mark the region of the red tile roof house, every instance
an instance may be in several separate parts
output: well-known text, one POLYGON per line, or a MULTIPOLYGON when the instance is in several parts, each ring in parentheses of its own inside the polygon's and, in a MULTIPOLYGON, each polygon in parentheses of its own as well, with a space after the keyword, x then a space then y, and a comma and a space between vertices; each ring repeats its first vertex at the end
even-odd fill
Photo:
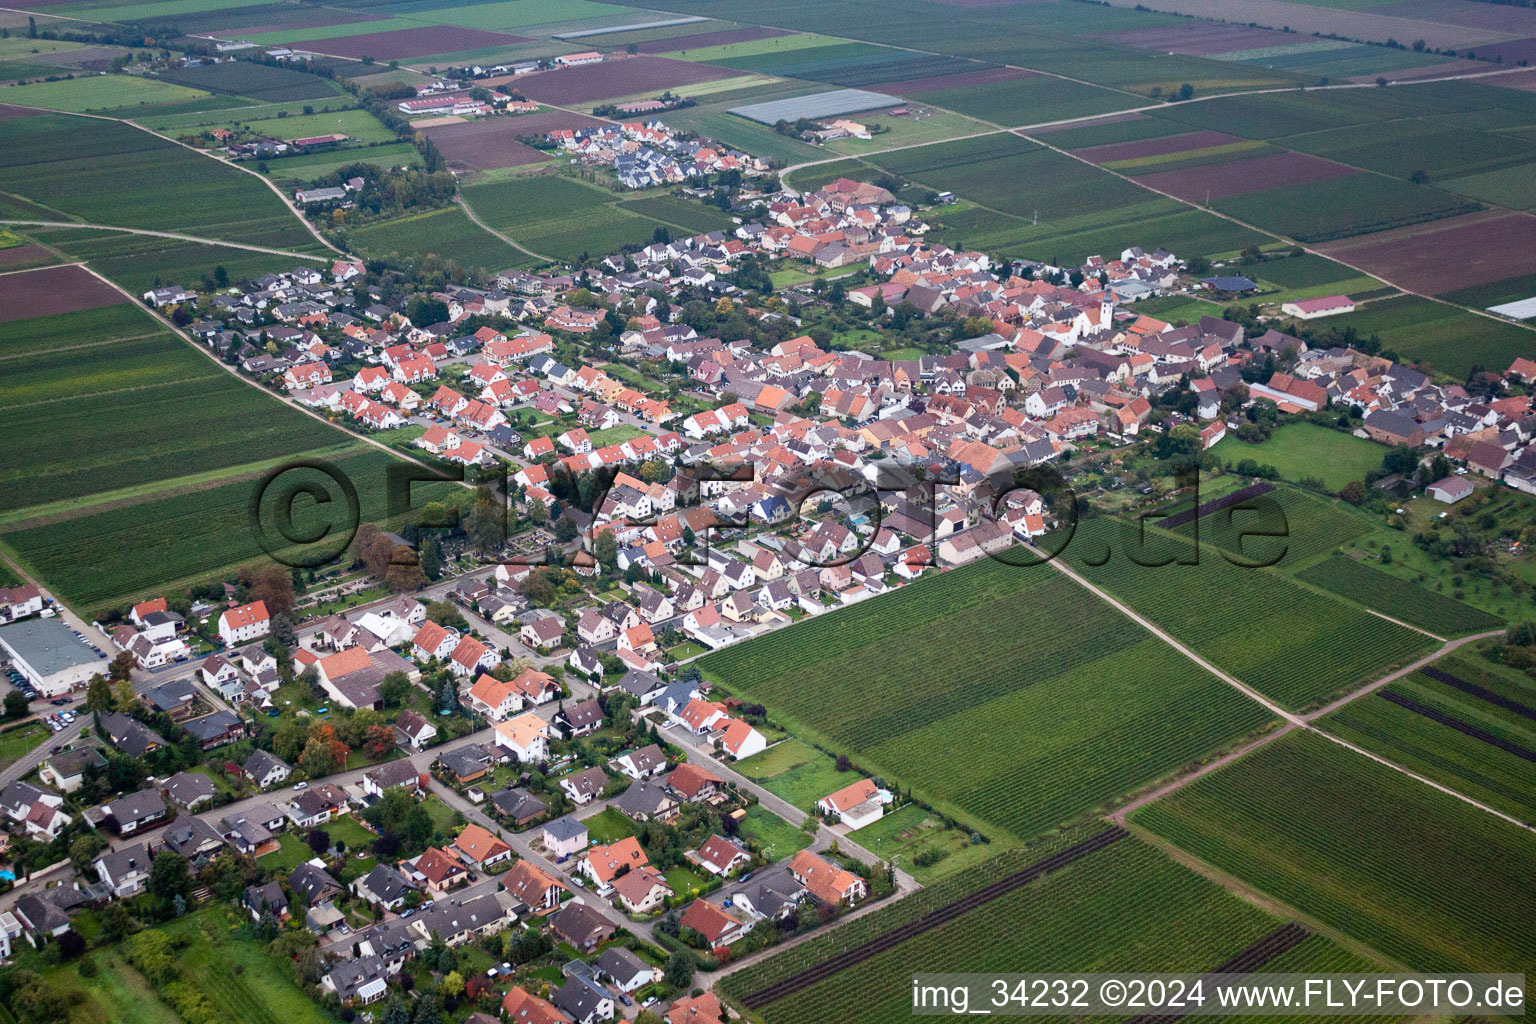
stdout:
POLYGON ((559 905, 562 892, 567 891, 566 886, 527 860, 517 860, 501 879, 501 883, 512 896, 532 909, 535 913, 553 909, 559 905))
POLYGON ((719 793, 723 785, 723 780, 707 770, 695 764, 685 763, 680 765, 665 779, 665 783, 680 799, 690 802, 696 802, 709 799, 719 793))
POLYGON ((800 883, 820 902, 827 904, 842 904, 851 905, 868 895, 868 887, 864 879, 830 862, 808 850, 801 850, 791 861, 789 867, 790 874, 800 883))
POLYGON ((594 846, 590 848, 578 866, 581 872, 600 887, 609 885, 624 872, 647 866, 649 862, 648 857, 635 837, 631 836, 606 846, 594 846))
POLYGON ((891 794, 880 789, 869 779, 862 779, 817 801, 817 811, 824 815, 834 815, 851 829, 856 830, 877 821, 883 816, 885 803, 891 802, 891 794))
POLYGON ((483 869, 509 860, 512 854, 512 847, 479 824, 470 823, 454 841, 453 846, 462 859, 483 869))
POLYGON ((444 892, 466 882, 468 878, 468 868, 458 856, 451 852, 434 847, 421 854, 410 866, 425 879, 427 892, 434 893, 444 892))
POLYGON ((220 614, 217 625, 220 637, 227 646, 233 645, 265 637, 271 630, 271 619, 263 600, 229 609, 220 614))
POLYGON ((698 864, 711 874, 719 876, 729 876, 732 872, 750 865, 752 858, 750 852, 739 842, 717 835, 710 835, 694 854, 698 864))
POLYGON ((727 953, 731 944, 739 940, 752 930, 754 922, 741 920, 703 899, 697 899, 689 906, 680 919, 680 927, 693 930, 702 936, 716 955, 727 953))
POLYGON ((674 892, 662 876, 649 867, 641 867, 628 872, 612 883, 616 895, 627 911, 633 914, 646 914, 661 907, 674 892))

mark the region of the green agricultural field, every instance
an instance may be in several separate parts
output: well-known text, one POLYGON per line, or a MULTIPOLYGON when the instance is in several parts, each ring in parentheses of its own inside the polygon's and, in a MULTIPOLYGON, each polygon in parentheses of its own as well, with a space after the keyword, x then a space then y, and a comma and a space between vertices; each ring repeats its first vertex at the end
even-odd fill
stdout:
MULTIPOLYGON (((1221 964, 1285 923, 1244 901, 1135 838, 1124 838, 955 918, 879 952, 797 992, 755 1007, 767 1024, 816 1024, 829 1020, 857 1020, 866 1024, 892 1024, 912 1018, 912 969, 945 972, 1040 972, 1080 970, 1088 963, 1098 970, 1200 970, 1221 964)), ((1015 850, 927 887, 919 893, 723 978, 716 989, 738 1003, 772 983, 794 978, 842 951, 851 950, 1041 859, 1085 835, 1080 829, 1046 843, 1015 850)), ((1374 965, 1314 935, 1273 962, 1273 969, 1370 970, 1374 965)))
POLYGON ((1267 259, 1263 262, 1243 268, 1243 272, 1283 289, 1290 290, 1303 289, 1323 285, 1334 285, 1354 279, 1360 276, 1358 271, 1316 254, 1303 253, 1295 256, 1289 255, 1267 259))
POLYGON ((77 113, 98 113, 111 112, 120 116, 134 116, 134 107, 154 108, 162 105, 207 99, 210 94, 202 90, 155 80, 125 75, 93 75, 69 80, 36 83, 6 89, 6 103, 77 113))
POLYGON ((1221 869, 1415 970, 1536 971, 1536 934, 1518 923, 1536 918, 1536 835, 1315 735, 1297 731, 1135 812, 1131 820, 1221 869))
POLYGON ((997 854, 996 844, 973 843, 968 830, 948 825, 939 817, 914 804, 909 804, 894 811, 889 811, 878 821, 850 834, 850 838, 882 859, 891 861, 924 884, 991 858, 997 854), (917 862, 919 857, 940 859, 931 864, 917 862))
MULTIPOLYGON (((140 495, 120 503, 0 527, 0 546, 36 575, 45 579, 64 600, 88 609, 120 605, 126 598, 162 592, 170 585, 218 578, 238 566, 253 563, 263 556, 250 506, 262 475, 166 496, 140 495)), ((323 459, 353 482, 359 494, 361 521, 383 522, 386 517, 386 473, 393 456, 371 449, 323 459)), ((321 506, 301 499, 294 508, 295 535, 345 527, 344 502, 321 506)), ((290 470, 277 494, 289 485, 312 480, 329 494, 340 496, 338 486, 327 477, 309 470, 290 470)), ((447 494, 452 484, 413 487, 413 500, 422 503, 447 494)), ((262 523, 277 522, 264 504, 262 523)))
POLYGON ((403 166, 419 167, 422 163, 421 153, 408 141, 347 148, 292 157, 282 157, 266 161, 271 176, 275 179, 286 179, 292 182, 305 183, 333 172, 344 166, 356 163, 366 163, 388 168, 403 166))
POLYGON ((922 91, 912 94, 919 100, 1003 127, 1038 125, 1143 105, 1145 100, 1118 92, 1050 76, 1033 76, 977 85, 922 91))
MULTIPOLYGON (((249 126, 255 132, 287 141, 331 134, 347 135, 349 142, 366 144, 395 142, 397 136, 368 112, 360 109, 343 109, 325 113, 291 115, 281 118, 273 117, 261 120, 239 116, 230 119, 249 126)), ((325 104, 314 104, 317 108, 325 104)))
MULTIPOLYGON (((1266 724, 1264 709, 1203 672, 1117 611, 1049 568, 1018 568, 989 560, 923 581, 878 601, 843 609, 702 658, 700 669, 732 691, 766 704, 793 732, 849 753, 862 768, 1024 838, 1109 802, 1266 724), (1017 617, 1032 622, 1027 633, 1000 626, 1017 617), (941 766, 934 762, 935 743, 949 751, 941 766), (1068 632, 1083 639, 1068 647, 1058 642, 1068 632)), ((792 799, 799 806, 826 793, 797 791, 792 799)))
POLYGON ((169 985, 181 985, 207 1003, 216 1019, 234 1024, 325 1024, 332 1019, 295 982, 289 968, 248 932, 249 918, 230 906, 216 906, 162 926, 175 948, 168 986, 158 989, 131 966, 118 947, 92 953, 98 969, 87 977, 73 965, 44 969, 46 982, 80 1002, 71 1007, 68 1021, 130 1020, 147 1024, 174 1024, 182 1019, 168 1000, 169 985))
POLYGON ((874 122, 887 130, 866 139, 847 138, 829 142, 826 147, 829 151, 853 155, 900 146, 913 146, 934 143, 992 130, 987 125, 967 117, 941 110, 927 110, 919 105, 912 116, 888 117, 878 112, 872 115, 855 115, 854 120, 863 117, 865 123, 874 122))
POLYGON ((1158 318, 1179 326, 1196 323, 1204 316, 1223 318, 1227 307, 1213 301, 1176 296, 1161 296, 1140 301, 1133 307, 1135 312, 1158 318))
POLYGON ((56 212, 56 219, 176 232, 250 244, 312 252, 320 244, 267 186, 254 176, 119 122, 52 114, 0 121, 0 190, 16 194, 56 212))
POLYGON ((1319 479, 1328 490, 1337 491, 1352 481, 1363 481, 1367 473, 1380 468, 1387 449, 1379 444, 1339 431, 1309 423, 1296 423, 1280 426, 1266 441, 1251 445, 1230 434, 1211 450, 1229 467, 1248 459, 1275 468, 1283 479, 1297 482, 1309 478, 1319 479))
POLYGON ((464 191, 465 200, 487 224, 528 248, 554 258, 572 260, 584 254, 595 257, 613 252, 627 246, 641 246, 651 243, 658 228, 665 228, 672 237, 727 227, 714 208, 667 195, 625 200, 623 195, 568 177, 557 175, 536 175, 471 186, 464 191))
POLYGON ((647 198, 625 202, 621 207, 673 226, 691 234, 732 230, 734 225, 729 215, 716 208, 692 199, 667 195, 655 195, 647 198))
POLYGON ((1461 380, 1476 366, 1503 372, 1516 357, 1531 355, 1531 332, 1520 326, 1471 313, 1456 307, 1411 295, 1376 301, 1347 314, 1329 318, 1328 327, 1340 330, 1352 326, 1362 338, 1376 336, 1384 349, 1394 353, 1401 362, 1426 362, 1442 373, 1461 380))
POLYGON ((1304 242, 1315 243, 1415 224, 1479 210, 1481 204, 1441 191, 1379 174, 1355 174, 1333 179, 1268 189, 1212 200, 1214 209, 1270 231, 1304 242))
POLYGON ((1111 119, 1100 122, 1088 122, 1037 133, 1042 140, 1056 147, 1069 150, 1162 137, 1185 132, 1188 127, 1159 118, 1145 115, 1134 115, 1121 119, 1111 119))
POLYGON ((170 332, 133 304, 13 321, 0 348, 0 426, 9 437, 9 468, 0 472, 0 513, 25 507, 96 500, 112 491, 349 443, 345 434, 287 407, 238 378, 170 332), (196 429, 188 429, 188 409, 195 409, 196 429))
POLYGON ((483 268, 492 272, 514 265, 520 265, 523 255, 499 239, 475 225, 459 207, 451 207, 375 223, 351 230, 350 241, 362 252, 371 256, 387 258, 390 254, 418 258, 432 254, 453 260, 463 266, 483 268))
POLYGON ((1527 165, 1536 160, 1536 142, 1450 124, 1442 125, 1423 119, 1403 119, 1335 129, 1285 139, 1286 147, 1404 179, 1421 170, 1434 180, 1527 165))
POLYGON ((812 33, 800 33, 775 37, 696 48, 669 53, 668 56, 686 60, 717 63, 726 63, 731 59, 782 53, 840 45, 843 41, 812 33))
MULTIPOLYGON (((1283 521, 1262 510, 1236 512, 1230 515, 1220 510, 1198 520, 1200 540, 1253 562, 1273 564, 1282 569, 1292 570, 1321 554, 1343 548, 1377 528, 1374 521, 1349 507, 1297 489, 1282 486, 1262 496, 1279 507, 1283 521), (1265 536, 1277 530, 1282 531, 1282 536, 1265 536)), ((1184 537, 1191 536, 1195 524, 1184 524, 1173 531, 1184 537)), ((1202 503, 1211 500, 1202 494, 1202 503)))
POLYGON ((1082 522, 1063 556, 1088 580, 1114 594, 1207 659, 1280 704, 1298 710, 1315 705, 1404 664, 1433 644, 1430 638, 1293 583, 1279 570, 1236 566, 1209 547, 1199 550, 1199 565, 1177 564, 1170 561, 1193 554, 1187 542, 1150 530, 1143 544, 1136 543, 1136 528, 1104 517, 1082 522), (1132 561, 1128 553, 1138 551, 1137 557, 1152 568, 1132 561))
POLYGON ((1437 182, 1440 188, 1486 202, 1526 210, 1536 209, 1536 178, 1527 164, 1442 180, 1437 182))
POLYGON ((245 61, 237 61, 164 70, 158 76, 163 80, 210 92, 233 94, 265 102, 340 98, 341 94, 327 79, 297 70, 245 61))
POLYGON ((1445 637, 1497 628, 1503 621, 1490 614, 1373 568, 1351 558, 1339 556, 1325 559, 1298 574, 1298 578, 1356 601, 1395 618, 1445 637))
POLYGON ((897 175, 933 189, 952 191, 988 208, 1021 217, 1031 217, 1036 213, 1047 223, 1064 221, 1082 215, 1112 213, 1115 208, 1151 202, 1158 199, 1137 186, 1011 134, 1003 134, 937 144, 873 157, 873 162, 897 175))
POLYGON ((76 259, 89 262, 92 268, 135 295, 169 282, 183 283, 189 287, 212 277, 216 268, 223 267, 230 281, 248 281, 270 272, 290 271, 297 265, 323 263, 220 245, 191 242, 123 232, 66 228, 62 229, 33 229, 34 238, 76 259))
POLYGON ((1412 674, 1371 695, 1355 700, 1320 721, 1319 727, 1524 821, 1536 820, 1536 794, 1530 785, 1531 757, 1536 755, 1536 686, 1529 677, 1475 657, 1443 659, 1426 671, 1412 674))
MULTIPOLYGON (((770 127, 726 112, 720 102, 668 113, 667 124, 679 130, 692 130, 724 144, 753 154, 785 166, 826 157, 826 151, 777 133, 770 127)), ((737 99, 728 105, 735 106, 744 101, 737 99)), ((760 96, 754 95, 745 102, 756 101, 760 96)))

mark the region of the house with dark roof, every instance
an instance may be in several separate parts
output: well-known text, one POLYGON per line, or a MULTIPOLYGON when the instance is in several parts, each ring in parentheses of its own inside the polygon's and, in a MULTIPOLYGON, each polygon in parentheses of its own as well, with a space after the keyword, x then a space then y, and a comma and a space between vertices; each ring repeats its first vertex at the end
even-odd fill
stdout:
POLYGON ((352 884, 354 893, 368 902, 388 910, 397 910, 402 907, 411 892, 418 891, 417 887, 399 871, 390 865, 378 864, 367 875, 357 878, 352 884))
POLYGON ((306 862, 297 866, 291 873, 288 879, 288 888, 299 897, 304 904, 311 907, 328 903, 341 893, 343 887, 323 868, 314 863, 306 862))
POLYGON ((159 789, 151 787, 108 802, 103 808, 111 823, 115 824, 120 835, 127 836, 158 822, 167 816, 167 809, 159 789))
POLYGON ((615 1009, 613 996, 599 984, 590 978, 578 975, 570 978, 552 995, 552 1003, 575 1024, 591 1024, 612 1019, 615 1009))
POLYGON ((495 792, 489 797, 493 808, 515 826, 521 827, 529 824, 541 817, 548 811, 548 805, 524 789, 514 787, 495 792))
POLYGON ((580 902, 572 901, 565 904, 548 919, 554 933, 578 950, 592 950, 613 936, 615 926, 595 910, 580 902))
POLYGON ((138 758, 165 746, 165 740, 152 730, 127 714, 116 712, 96 712, 97 723, 106 734, 108 741, 120 752, 132 757, 138 758))
POLYGON ((221 710, 208 715, 186 721, 182 725, 205 750, 229 743, 242 738, 248 733, 245 721, 229 711, 221 710))

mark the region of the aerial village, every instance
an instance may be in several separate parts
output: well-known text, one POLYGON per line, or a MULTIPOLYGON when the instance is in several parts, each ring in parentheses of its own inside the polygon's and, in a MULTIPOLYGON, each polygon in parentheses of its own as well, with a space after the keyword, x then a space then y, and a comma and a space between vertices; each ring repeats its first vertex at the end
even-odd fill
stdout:
MULTIPOLYGON (((280 578, 228 582, 181 606, 173 595, 142 603, 103 623, 113 650, 95 649, 28 586, 5 591, 0 643, 31 690, 58 705, 53 746, 2 787, 17 884, 0 901, 0 949, 58 941, 81 914, 172 912, 210 884, 269 935, 295 920, 296 951, 319 998, 349 1009, 380 1001, 414 971, 456 976, 457 998, 517 1021, 593 1023, 655 1007, 671 1023, 721 1019, 721 1004, 692 977, 911 888, 908 874, 848 837, 902 796, 855 770, 796 808, 731 767, 783 738, 758 706, 716 696, 692 659, 1045 536, 1066 511, 1020 475, 1122 451, 1155 435, 1179 439, 1196 463, 1223 439, 1325 411, 1383 446, 1426 449, 1454 466, 1426 489, 1448 505, 1468 493, 1467 472, 1536 494, 1536 419, 1520 386, 1536 369, 1521 359, 1485 395, 1438 383, 1393 359, 1210 317, 1183 328, 1135 312, 1141 298, 1211 288, 1169 251, 1133 248, 1064 268, 925 243, 923 216, 879 185, 840 179, 810 193, 762 193, 763 215, 729 231, 662 240, 577 273, 502 272, 494 280, 426 292, 348 259, 221 288, 165 285, 142 296, 233 369, 365 437, 409 437, 402 450, 487 486, 504 479, 513 535, 459 547, 435 575, 408 575, 399 593, 312 615, 280 578), (891 360, 817 341, 806 328, 833 303, 869 324, 947 319, 962 329, 948 349, 891 360), (697 307, 756 326, 731 340, 702 335, 685 321, 697 307), (802 271, 768 296, 755 284, 768 264, 802 271), (857 269, 872 282, 844 289, 837 275, 857 269)), ((558 144, 646 185, 724 169, 731 154, 676 149, 660 126, 575 132, 558 144)), ((356 560, 387 580, 404 538, 375 529, 356 560)), ((1292 311, 1305 321, 1337 307, 1323 300, 1292 311)))

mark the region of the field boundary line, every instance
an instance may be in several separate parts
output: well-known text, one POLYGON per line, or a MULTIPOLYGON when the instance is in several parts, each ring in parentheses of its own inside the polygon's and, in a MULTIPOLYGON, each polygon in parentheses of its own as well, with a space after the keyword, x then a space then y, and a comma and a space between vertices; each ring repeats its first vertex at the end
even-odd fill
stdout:
POLYGON ((1448 642, 1448 638, 1439 635, 1427 630, 1390 616, 1371 608, 1361 605, 1361 609, 1371 614, 1394 624, 1422 634, 1443 643, 1448 642))
MULTIPOLYGON (((429 470, 436 474, 437 470, 407 453, 386 444, 368 435, 360 434, 341 424, 336 423, 303 406, 290 396, 277 395, 255 384, 233 367, 215 358, 211 352, 195 341, 180 328, 156 310, 146 309, 147 313, 214 364, 263 395, 273 398, 313 419, 389 454, 429 470)), ((142 308, 141 304, 123 288, 87 265, 80 264, 91 274, 123 295, 142 308)), ((464 481, 457 481, 461 487, 470 488, 470 484, 464 481)))
MULTIPOLYGON (((1443 784, 1423 776, 1314 725, 1317 719, 1359 698, 1375 691, 1470 642, 1503 634, 1501 630, 1493 630, 1447 642, 1441 648, 1358 689, 1313 712, 1303 715, 1288 712, 1247 684, 1211 664, 1132 608, 1090 582, 1057 558, 1050 558, 1050 564, 1166 642, 1188 658, 1253 699, 1297 728, 1312 732, 1358 754, 1532 833, 1536 833, 1536 825, 1531 825, 1443 784)), ((1167 795, 1205 772, 1194 773, 1170 784, 1160 795, 1167 795)), ((1278 730, 1269 737, 1250 745, 1230 759, 1261 747, 1286 730, 1278 730)), ((1038 555, 1038 549, 1028 546, 1038 555)))
POLYGON ((460 191, 456 191, 452 201, 462 208, 473 224, 517 250, 527 255, 545 262, 557 263, 557 260, 527 248, 501 232, 491 227, 482 220, 460 191))
MULTIPOLYGON (((278 197, 285 207, 314 238, 333 253, 351 258, 351 254, 337 247, 322 235, 315 226, 308 221, 284 192, 273 182, 263 175, 241 165, 162 134, 130 119, 112 117, 105 115, 62 110, 25 104, 3 103, 18 108, 124 124, 167 142, 256 178, 278 197)), ((90 24, 105 24, 100 22, 84 22, 90 24)))
POLYGON ((295 252, 288 250, 220 240, 178 233, 80 222, 60 222, 21 220, 0 220, 0 225, 64 229, 73 228, 126 233, 184 241, 194 243, 235 248, 289 258, 325 262, 329 261, 329 257, 295 252))
MULTIPOLYGON (((1535 333, 1536 326, 1502 318, 1483 310, 1408 288, 1337 256, 1274 231, 1255 225, 1211 207, 1204 206, 1148 185, 1129 176, 1093 163, 1066 150, 1027 134, 1028 128, 1012 130, 1029 141, 1084 164, 1102 170, 1149 192, 1177 202, 1190 209, 1198 210, 1295 248, 1338 264, 1408 295, 1474 314, 1501 324, 1510 324, 1535 333)), ((1536 217, 1526 211, 1519 211, 1484 202, 1486 208, 1529 217, 1536 227, 1536 217)), ((1396 181, 1400 180, 1373 170, 1335 161, 1360 173, 1374 174, 1396 181)), ((1367 237, 1374 232, 1366 232, 1343 239, 1334 239, 1319 244, 1367 237)), ((1316 87, 1316 91, 1338 88, 1358 88, 1362 85, 1316 87)), ((1409 227, 1431 224, 1435 221, 1423 221, 1409 227)), ((1298 90, 1268 90, 1268 92, 1285 92, 1298 90)), ((1227 94, 1230 95, 1254 95, 1258 93, 1227 94)), ((1426 81, 1444 81, 1439 78, 1426 81)))

